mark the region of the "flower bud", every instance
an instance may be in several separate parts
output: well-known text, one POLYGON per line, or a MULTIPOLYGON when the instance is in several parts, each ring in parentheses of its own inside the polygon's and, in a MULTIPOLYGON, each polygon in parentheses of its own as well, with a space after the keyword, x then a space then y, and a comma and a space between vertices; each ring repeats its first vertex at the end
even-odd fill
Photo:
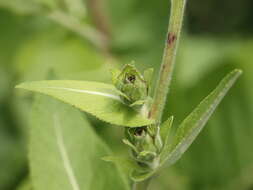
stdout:
POLYGON ((149 132, 148 127, 140 127, 138 128, 126 128, 125 135, 127 139, 131 145, 133 155, 137 162, 143 163, 149 166, 152 165, 152 164, 154 160, 157 156, 159 151, 156 146, 154 141, 154 137, 149 132))
POLYGON ((145 80, 143 76, 133 65, 128 64, 123 67, 122 71, 116 70, 118 71, 113 71, 113 82, 115 86, 119 91, 123 93, 123 95, 121 95, 122 100, 127 104, 134 105, 140 105, 144 104, 148 96, 150 85, 149 87, 149 82, 145 80))

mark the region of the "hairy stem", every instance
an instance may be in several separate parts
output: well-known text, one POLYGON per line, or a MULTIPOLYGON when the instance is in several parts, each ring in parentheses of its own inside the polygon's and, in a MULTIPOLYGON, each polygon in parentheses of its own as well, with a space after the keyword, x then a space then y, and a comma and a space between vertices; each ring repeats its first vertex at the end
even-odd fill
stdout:
POLYGON ((103 50, 106 48, 107 44, 107 40, 103 33, 102 33, 98 31, 92 27, 84 23, 80 23, 80 21, 76 18, 61 11, 55 11, 50 14, 49 13, 49 18, 63 26, 74 32, 78 34, 86 40, 90 42, 92 44, 97 48, 101 50, 103 50))
POLYGON ((166 103, 166 100, 170 85, 176 57, 177 48, 180 36, 183 20, 184 12, 186 1, 187 0, 171 0, 171 10, 170 21, 166 41, 163 59, 155 91, 154 99, 149 115, 149 117, 155 120, 158 125, 161 121, 161 119, 164 107, 166 103))

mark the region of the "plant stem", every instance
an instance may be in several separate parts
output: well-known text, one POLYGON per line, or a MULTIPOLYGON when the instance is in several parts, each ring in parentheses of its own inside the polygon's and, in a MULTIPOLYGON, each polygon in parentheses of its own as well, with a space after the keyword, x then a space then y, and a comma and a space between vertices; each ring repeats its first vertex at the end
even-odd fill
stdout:
POLYGON ((158 125, 160 124, 162 115, 170 85, 173 71, 175 63, 176 54, 182 26, 186 0, 171 0, 171 8, 170 21, 166 41, 163 59, 159 75, 159 79, 158 79, 155 91, 154 99, 149 115, 149 117, 155 120, 158 125))
POLYGON ((65 27, 74 32, 78 34, 86 40, 87 40, 97 48, 104 51, 107 46, 107 40, 103 33, 102 33, 98 31, 92 27, 84 23, 80 23, 80 21, 76 18, 61 11, 55 11, 50 14, 49 13, 49 18, 60 24, 65 27))
POLYGON ((98 30, 102 32, 107 38, 109 42, 109 40, 111 36, 110 25, 108 15, 105 6, 105 0, 86 0, 87 6, 89 11, 91 15, 91 17, 98 30))
POLYGON ((150 179, 147 179, 147 180, 140 182, 135 182, 133 185, 133 190, 147 190, 150 182, 150 179))

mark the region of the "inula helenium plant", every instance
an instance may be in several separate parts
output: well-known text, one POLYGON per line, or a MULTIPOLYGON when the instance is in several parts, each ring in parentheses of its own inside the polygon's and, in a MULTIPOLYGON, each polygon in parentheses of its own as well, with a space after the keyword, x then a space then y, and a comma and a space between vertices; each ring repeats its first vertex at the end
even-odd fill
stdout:
MULTIPOLYGON (((179 159, 189 147, 203 128, 221 101, 240 75, 241 71, 236 69, 228 74, 218 85, 183 121, 179 126, 173 126, 173 116, 167 116, 167 120, 161 121, 172 76, 184 13, 185 4, 185 0, 171 0, 171 13, 168 34, 166 40, 163 60, 157 82, 153 91, 151 83, 155 80, 152 76, 153 72, 152 67, 140 72, 133 63, 125 65, 120 69, 113 69, 110 71, 112 76, 112 84, 86 81, 56 80, 48 80, 22 83, 16 87, 41 93, 57 99, 78 109, 94 116, 98 119, 103 121, 111 125, 121 127, 124 132, 124 139, 121 140, 130 148, 130 155, 127 157, 119 156, 110 156, 111 153, 101 145, 99 148, 101 157, 91 159, 104 159, 100 167, 105 169, 109 164, 104 161, 113 162, 119 170, 103 169, 115 176, 116 185, 118 189, 147 189, 150 179, 165 167, 172 165, 179 159), (172 133, 172 126, 176 128, 172 133)), ((66 173, 65 177, 68 182, 64 183, 62 189, 71 189, 75 190, 88 189, 86 185, 80 186, 85 181, 79 180, 86 177, 85 172, 81 166, 85 163, 80 156, 85 156, 84 150, 80 148, 83 141, 89 139, 90 144, 94 147, 102 142, 94 136, 86 134, 85 128, 82 132, 82 124, 87 125, 78 114, 74 114, 74 108, 65 107, 58 102, 56 103, 52 100, 47 101, 41 96, 37 98, 34 108, 34 118, 32 122, 34 126, 41 124, 41 129, 31 134, 42 133, 48 127, 51 132, 38 139, 32 137, 32 142, 39 143, 45 141, 45 138, 51 138, 49 142, 55 142, 55 146, 49 147, 52 157, 46 156, 42 159, 33 153, 39 148, 44 149, 38 144, 37 148, 31 148, 31 157, 30 155, 31 176, 34 184, 35 190, 46 190, 45 183, 49 190, 54 190, 58 183, 59 190, 61 180, 56 180, 52 182, 55 186, 47 184, 48 180, 55 177, 54 173, 59 172, 62 176, 65 171, 66 173), (61 158, 64 164, 55 168, 55 170, 45 176, 42 169, 38 169, 38 165, 43 165, 48 162, 53 169, 57 161, 57 157, 61 158), (48 110, 48 114, 39 114, 44 110, 38 105, 42 104, 47 105, 48 110), (68 133, 64 134, 63 129, 67 131, 75 131, 76 138, 68 137, 68 133), (65 146, 64 138, 69 138, 68 140, 72 142, 71 146, 65 146), (75 123, 71 126, 71 117, 75 123), (49 161, 49 159, 56 159, 55 161, 49 161), (55 110, 52 115, 50 110, 55 110), (75 159, 71 156, 76 155, 75 159)), ((99 189, 110 189, 108 186, 99 189)))

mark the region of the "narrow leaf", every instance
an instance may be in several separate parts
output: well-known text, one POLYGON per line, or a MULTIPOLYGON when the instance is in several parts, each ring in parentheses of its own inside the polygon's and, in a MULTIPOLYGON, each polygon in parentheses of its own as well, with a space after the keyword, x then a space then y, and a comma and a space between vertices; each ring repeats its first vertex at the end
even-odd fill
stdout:
POLYGON ((197 107, 181 124, 177 130, 175 138, 172 144, 172 149, 167 154, 163 155, 162 160, 162 165, 166 161, 170 165, 176 162, 188 148, 192 143, 203 128, 206 123, 230 88, 231 88, 239 76, 241 75, 242 71, 236 69, 227 75, 220 83, 215 90, 200 103, 197 107))
POLYGON ((152 120, 147 119, 138 113, 133 109, 122 102, 119 96, 120 92, 119 92, 111 85, 97 82, 79 81, 53 80, 49 81, 45 81, 29 82, 18 85, 17 88, 20 88, 28 90, 45 94, 51 96, 76 107, 80 109, 97 117, 97 118, 109 123, 122 126, 132 127, 136 127, 148 125, 152 123, 152 120))
POLYGON ((165 155, 169 152, 171 144, 168 142, 170 142, 171 132, 173 121, 174 117, 173 116, 169 117, 161 126, 160 129, 160 133, 163 144, 162 150, 161 152, 161 156, 162 158, 165 153, 165 155))
POLYGON ((59 189, 64 190, 88 190, 86 189, 103 190, 110 189, 115 190, 122 189, 124 190, 129 189, 126 179, 122 173, 115 167, 108 164, 101 160, 102 157, 111 153, 106 146, 98 137, 89 125, 89 124, 80 112, 68 105, 47 97, 45 96, 41 96, 36 100, 31 117, 31 129, 30 147, 29 145, 30 153, 29 155, 31 171, 31 176, 34 187, 37 190, 55 190, 59 189))
POLYGON ((174 117, 172 116, 170 117, 161 125, 160 130, 160 134, 163 142, 166 143, 168 142, 169 137, 171 130, 171 129, 173 122, 174 117))
POLYGON ((112 69, 111 72, 112 79, 112 83, 115 85, 117 82, 117 78, 121 72, 119 69, 112 69))
POLYGON ((135 151, 137 154, 138 152, 138 151, 136 147, 127 139, 124 139, 122 140, 124 144, 125 144, 135 151))
POLYGON ((143 75, 145 80, 146 82, 147 80, 148 85, 151 86, 153 75, 154 69, 152 68, 147 69, 145 70, 143 75))

